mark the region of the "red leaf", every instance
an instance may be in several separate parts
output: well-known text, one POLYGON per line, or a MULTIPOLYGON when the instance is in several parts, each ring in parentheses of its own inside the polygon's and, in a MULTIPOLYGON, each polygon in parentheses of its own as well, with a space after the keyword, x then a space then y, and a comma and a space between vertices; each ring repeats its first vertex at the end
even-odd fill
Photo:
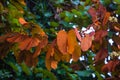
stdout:
POLYGON ((94 60, 95 63, 99 61, 104 60, 108 55, 108 50, 103 48, 102 49, 101 48, 95 57, 95 62, 94 60))
POLYGON ((82 39, 79 33, 77 28, 74 28, 76 35, 79 41, 81 42, 81 38, 82 39))
POLYGON ((102 70, 101 68, 102 72, 111 72, 115 71, 116 66, 119 65, 120 65, 120 61, 119 60, 115 60, 113 61, 109 61, 107 65, 106 63, 102 68, 102 70))
POLYGON ((57 37, 57 43, 58 49, 59 49, 61 53, 66 54, 67 52, 67 33, 64 31, 62 30, 58 32, 57 37))
POLYGON ((86 51, 91 47, 92 43, 92 37, 90 35, 86 35, 83 39, 82 37, 81 46, 82 51, 86 51))
POLYGON ((90 8, 88 11, 88 12, 92 17, 92 21, 95 22, 98 20, 97 17, 96 11, 95 8, 91 7, 90 8))
POLYGON ((108 21, 110 16, 110 12, 106 12, 102 23, 103 27, 108 21))
POLYGON ((96 32, 95 31, 95 36, 94 40, 97 41, 99 41, 109 33, 105 30, 100 30, 96 32))

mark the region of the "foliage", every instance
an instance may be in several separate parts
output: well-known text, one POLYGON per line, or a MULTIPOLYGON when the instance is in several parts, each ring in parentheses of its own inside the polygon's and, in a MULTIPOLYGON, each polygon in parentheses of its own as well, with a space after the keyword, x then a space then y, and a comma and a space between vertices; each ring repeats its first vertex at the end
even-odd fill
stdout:
POLYGON ((120 12, 119 7, 120 9, 120 1, 118 0, 60 0, 24 0, 4 0, 0 2, 0 63, 1 61, 0 68, 0 79, 5 80, 5 79, 31 80, 37 79, 48 80, 105 80, 120 80, 120 59, 119 61, 120 55, 120 40, 119 42, 120 36, 119 34, 120 30, 120 15, 119 17, 120 12))

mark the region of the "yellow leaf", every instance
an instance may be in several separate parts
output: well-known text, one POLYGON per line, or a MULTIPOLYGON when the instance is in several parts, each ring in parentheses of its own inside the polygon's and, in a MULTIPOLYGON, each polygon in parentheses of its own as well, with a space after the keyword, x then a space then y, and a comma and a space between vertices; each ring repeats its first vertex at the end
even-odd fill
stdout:
POLYGON ((75 46, 77 43, 76 35, 73 29, 69 31, 68 34, 68 53, 72 54, 74 50, 75 46))
POLYGON ((57 37, 57 44, 58 48, 62 54, 66 54, 67 52, 67 33, 64 31, 62 30, 58 32, 57 37))

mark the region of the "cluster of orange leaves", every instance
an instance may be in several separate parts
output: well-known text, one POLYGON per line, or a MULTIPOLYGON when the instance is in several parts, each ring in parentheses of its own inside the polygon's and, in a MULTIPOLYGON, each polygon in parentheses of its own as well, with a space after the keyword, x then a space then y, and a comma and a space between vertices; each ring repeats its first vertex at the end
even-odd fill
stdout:
MULTIPOLYGON (((64 61, 69 62, 71 58, 74 61, 78 61, 80 56, 81 56, 81 53, 89 50, 89 49, 96 53, 94 64, 105 59, 108 55, 107 45, 103 43, 106 43, 105 38, 108 34, 107 27, 104 25, 106 25, 111 14, 109 13, 111 12, 107 12, 106 8, 101 4, 100 5, 99 0, 91 0, 94 2, 98 1, 97 2, 98 8, 92 7, 88 10, 88 13, 91 15, 93 23, 88 26, 87 29, 88 29, 91 27, 93 27, 95 31, 88 34, 84 33, 84 37, 79 31, 78 28, 75 28, 68 31, 60 30, 57 34, 57 38, 55 39, 50 43, 48 43, 48 39, 47 36, 42 29, 38 26, 34 26, 34 27, 29 25, 30 23, 24 20, 26 19, 22 18, 19 18, 19 23, 30 30, 32 35, 14 32, 8 33, 2 36, 0 36, 0 43, 2 43, 0 51, 2 57, 0 57, 0 58, 4 58, 6 55, 7 51, 12 49, 16 58, 17 62, 20 63, 24 61, 28 66, 36 66, 38 61, 38 57, 40 54, 42 49, 46 47, 47 51, 45 61, 46 67, 48 70, 55 69, 56 69, 58 64, 60 61, 64 61), (12 46, 15 44, 17 44, 17 46, 12 46), (6 48, 6 42, 8 46, 6 48), (32 50, 33 49, 35 50, 32 50)), ((119 61, 109 61, 109 63, 103 66, 102 69, 103 72, 107 71, 114 71, 116 66, 120 63, 119 61)), ((114 38, 117 45, 120 45, 120 42, 114 38)), ((120 31, 118 28, 118 26, 116 26, 113 28, 120 31), (117 27, 117 29, 115 28, 117 27)), ((119 46, 118 47, 119 49, 119 46)))

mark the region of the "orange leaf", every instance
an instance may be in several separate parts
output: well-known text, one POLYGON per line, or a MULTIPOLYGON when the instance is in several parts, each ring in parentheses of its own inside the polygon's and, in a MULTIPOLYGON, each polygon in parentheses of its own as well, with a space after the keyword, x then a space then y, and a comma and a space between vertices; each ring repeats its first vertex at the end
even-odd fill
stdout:
POLYGON ((21 36, 22 38, 21 34, 17 33, 13 34, 9 37, 7 39, 8 42, 13 42, 11 43, 16 42, 22 41, 21 40, 21 36))
POLYGON ((74 62, 78 61, 78 60, 81 55, 81 50, 80 45, 76 45, 75 48, 74 53, 73 51, 72 57, 73 61, 76 61, 74 62))
POLYGON ((103 27, 108 21, 110 16, 110 12, 106 12, 102 23, 103 27))
POLYGON ((20 50, 26 50, 26 49, 31 42, 33 40, 31 38, 27 37, 26 39, 19 43, 19 46, 20 50))
POLYGON ((19 18, 19 23, 23 25, 27 24, 29 22, 26 22, 24 18, 19 18))
POLYGON ((76 35, 79 41, 81 41, 81 37, 79 33, 77 28, 74 28, 76 35))
POLYGON ((77 43, 76 36, 74 30, 73 29, 69 31, 68 34, 68 53, 72 54, 74 50, 74 48, 77 43))
POLYGON ((57 43, 58 49, 59 49, 61 53, 66 54, 67 52, 67 33, 64 31, 62 30, 58 32, 57 37, 57 43))
POLYGON ((39 39, 35 38, 31 38, 31 40, 27 47, 26 46, 26 50, 28 50, 33 47, 38 46, 39 42, 40 42, 39 39))
POLYGON ((51 62, 51 68, 56 69, 57 67, 58 62, 53 60, 51 62))
POLYGON ((92 36, 86 35, 83 39, 82 37, 81 46, 82 51, 86 51, 91 47, 92 43, 92 36))

